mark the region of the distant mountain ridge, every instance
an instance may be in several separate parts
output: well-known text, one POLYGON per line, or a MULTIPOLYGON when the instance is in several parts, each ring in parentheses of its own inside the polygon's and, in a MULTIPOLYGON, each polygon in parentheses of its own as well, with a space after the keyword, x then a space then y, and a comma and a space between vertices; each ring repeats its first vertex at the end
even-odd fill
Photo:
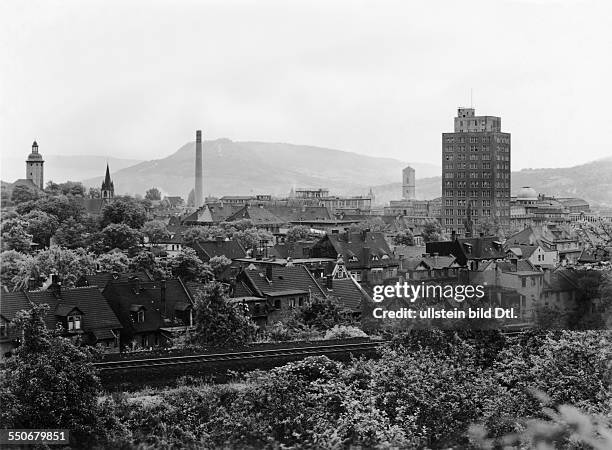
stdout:
MULTIPOLYGON (((277 195, 287 195, 292 187, 327 187, 332 194, 346 194, 350 192, 366 194, 371 186, 379 185, 391 179, 401 179, 401 171, 408 163, 393 159, 367 156, 343 151, 311 146, 280 143, 246 142, 235 142, 228 139, 203 141, 204 161, 204 189, 206 195, 270 194, 277 195)), ((165 195, 179 195, 185 197, 194 185, 194 166, 195 142, 189 142, 166 158, 144 162, 116 171, 111 167, 113 182, 118 193, 143 193, 151 187, 156 185, 165 195)), ((416 172, 422 176, 432 176, 440 173, 440 168, 432 164, 413 163, 416 172)), ((101 173, 99 177, 83 180, 86 185, 98 185, 102 179, 101 173)))
MULTIPOLYGON (((612 207, 612 156, 584 164, 567 168, 525 169, 511 173, 511 191, 513 195, 523 186, 529 186, 533 188, 539 193, 557 197, 577 197, 588 201, 592 206, 610 208, 612 207)), ((417 180, 416 189, 416 196, 420 199, 431 199, 441 196, 441 176, 417 180)), ((399 199, 401 194, 401 183, 397 182, 374 187, 374 192, 380 202, 399 199)))

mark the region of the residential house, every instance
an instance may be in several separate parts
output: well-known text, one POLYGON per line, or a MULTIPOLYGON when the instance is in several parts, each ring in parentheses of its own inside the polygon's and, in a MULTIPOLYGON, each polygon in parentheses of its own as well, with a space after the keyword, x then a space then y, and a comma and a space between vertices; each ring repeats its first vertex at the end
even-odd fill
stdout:
POLYGON ((454 256, 458 264, 471 270, 479 270, 479 267, 491 261, 502 260, 507 258, 502 243, 497 237, 484 237, 465 238, 456 238, 450 241, 444 241, 430 242, 426 243, 426 250, 429 255, 437 253, 440 256, 454 256))

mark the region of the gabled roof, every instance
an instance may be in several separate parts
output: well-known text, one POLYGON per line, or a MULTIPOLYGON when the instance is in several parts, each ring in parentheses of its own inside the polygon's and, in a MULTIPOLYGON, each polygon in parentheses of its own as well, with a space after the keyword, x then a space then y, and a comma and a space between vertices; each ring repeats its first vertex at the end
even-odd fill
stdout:
POLYGON ((329 296, 337 298, 341 305, 354 311, 361 311, 362 300, 373 301, 367 292, 351 277, 347 278, 335 279, 331 279, 331 290, 327 288, 327 278, 319 278, 316 280, 322 290, 329 296))
POLYGON ((195 250, 199 258, 203 261, 207 261, 213 257, 220 256, 225 256, 230 259, 244 258, 247 255, 245 250, 237 240, 233 239, 229 240, 212 240, 204 241, 200 240, 188 245, 195 250))
POLYGON ((278 292, 297 291, 325 296, 325 294, 305 266, 274 266, 270 265, 263 269, 254 266, 250 266, 239 273, 238 277, 238 281, 244 283, 244 286, 238 288, 238 282, 234 296, 256 296, 261 297, 277 295, 282 295, 278 292), (270 280, 266 277, 270 272, 272 276, 270 280))
POLYGON ((519 244, 515 245, 510 245, 507 249, 517 256, 527 259, 531 257, 533 254, 539 247, 538 245, 522 245, 519 244))
POLYGON ((377 232, 364 231, 359 232, 332 233, 322 238, 313 248, 311 252, 311 257, 330 257, 341 256, 348 268, 359 267, 377 267, 398 266, 397 260, 393 259, 393 255, 386 241, 383 233, 377 232), (334 250, 336 255, 327 254, 325 247, 327 241, 334 250), (369 256, 369 261, 364 259, 369 256))
POLYGON ((3 293, 2 298, 3 311, 5 302, 13 309, 18 305, 27 305, 26 309, 30 308, 28 300, 37 304, 48 304, 51 308, 45 319, 48 329, 56 329, 61 319, 76 309, 82 313, 82 330, 91 331, 102 329, 118 329, 122 328, 121 324, 100 291, 94 287, 81 287, 71 289, 61 289, 58 295, 49 290, 3 293))
POLYGON ((82 277, 77 282, 77 286, 97 286, 101 291, 110 281, 127 282, 130 277, 135 276, 142 281, 153 281, 153 277, 145 271, 139 271, 132 273, 127 273, 97 272, 93 274, 89 274, 82 277))
POLYGON ((269 212, 283 221, 287 223, 292 222, 305 222, 328 221, 332 219, 327 208, 323 206, 298 206, 276 205, 267 205, 263 207, 269 212))
POLYGON ((263 206, 252 206, 246 205, 226 219, 228 222, 246 219, 253 221, 254 225, 280 225, 286 223, 286 221, 278 217, 263 206))
POLYGON ((498 262, 497 265, 498 269, 506 273, 515 273, 518 275, 540 275, 543 273, 535 267, 529 260, 521 259, 516 261, 516 267, 512 262, 504 261, 498 262))
POLYGON ((505 256, 503 245, 497 237, 477 237, 475 238, 458 238, 457 241, 461 245, 465 255, 468 260, 499 259, 503 259, 505 256))

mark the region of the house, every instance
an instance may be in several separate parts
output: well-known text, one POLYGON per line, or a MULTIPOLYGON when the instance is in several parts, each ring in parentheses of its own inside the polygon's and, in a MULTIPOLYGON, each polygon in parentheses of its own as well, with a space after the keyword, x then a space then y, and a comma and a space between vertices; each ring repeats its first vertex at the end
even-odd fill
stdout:
POLYGON ((335 260, 341 259, 352 277, 358 282, 371 285, 380 284, 397 278, 398 261, 394 259, 383 233, 366 230, 359 232, 346 231, 342 233, 336 230, 319 240, 311 249, 311 257, 318 258, 331 258, 335 260))
POLYGON ((510 258, 525 259, 531 262, 534 266, 542 268, 554 268, 553 262, 545 250, 540 245, 525 245, 515 244, 505 246, 506 250, 506 255, 510 258), (548 262, 552 264, 547 264, 548 262))
POLYGON ((246 251, 236 239, 227 239, 219 238, 215 240, 206 240, 208 241, 199 240, 188 245, 196 251, 197 255, 203 262, 207 262, 214 257, 224 256, 231 260, 240 258, 244 258, 248 255, 246 251))
POLYGON ((286 221, 278 217, 262 205, 255 206, 245 205, 225 220, 229 222, 247 219, 252 221, 255 227, 263 229, 273 234, 279 234, 281 226, 285 225, 286 221))
MULTIPOLYGON (((48 329, 54 330, 60 328, 64 336, 74 338, 80 337, 85 344, 101 346, 104 351, 116 352, 120 350, 120 340, 123 327, 118 318, 101 293, 95 286, 64 289, 55 277, 47 290, 10 292, 2 294, 2 317, 3 325, 14 318, 16 312, 21 309, 29 309, 32 304, 48 304, 50 309, 44 321, 48 329)), ((14 342, 15 337, 10 335, 6 336, 14 342)))
POLYGON ((372 298, 352 277, 338 278, 328 274, 325 278, 315 278, 320 287, 326 294, 329 297, 337 299, 340 305, 345 308, 350 309, 356 316, 360 315, 365 302, 372 302, 372 298))
POLYGON ((78 287, 97 287, 101 292, 109 282, 125 282, 134 276, 138 277, 142 282, 153 281, 152 275, 145 271, 140 271, 132 273, 125 273, 97 271, 96 273, 84 275, 77 280, 75 284, 78 287))
POLYGON ((557 269, 545 272, 544 279, 544 284, 541 296, 543 306, 557 309, 563 311, 573 310, 577 305, 577 295, 579 288, 572 271, 561 267, 557 269))
POLYGON ((558 226, 551 224, 535 227, 528 227, 521 231, 509 237, 506 242, 507 246, 524 245, 539 245, 545 252, 546 256, 544 264, 554 266, 559 264, 576 263, 581 254, 580 242, 578 238, 570 235, 568 231, 558 226))
POLYGON ((437 254, 423 254, 421 257, 402 260, 402 270, 400 273, 404 274, 406 281, 430 282, 443 282, 448 283, 457 281, 459 277, 459 271, 461 267, 454 256, 440 256, 437 254))
POLYGON ((123 326, 123 332, 121 338, 121 346, 124 347, 136 344, 144 348, 168 344, 175 334, 186 330, 193 326, 193 312, 194 302, 191 293, 180 279, 173 279, 143 282, 138 277, 133 277, 127 281, 111 281, 105 287, 102 293, 123 326))
POLYGON ((326 298, 326 294, 305 266, 294 265, 286 266, 278 266, 269 264, 262 268, 252 264, 239 272, 236 278, 236 283, 232 293, 232 297, 247 304, 251 315, 258 325, 266 325, 283 319, 290 315, 292 309, 302 306, 312 301, 315 297, 326 298))
POLYGON ((426 243, 426 252, 431 255, 436 253, 440 256, 454 256, 458 264, 464 267, 466 266, 471 270, 478 270, 480 266, 490 261, 501 260, 507 258, 502 243, 497 237, 482 237, 464 238, 456 238, 450 241, 444 241, 430 242, 426 243))

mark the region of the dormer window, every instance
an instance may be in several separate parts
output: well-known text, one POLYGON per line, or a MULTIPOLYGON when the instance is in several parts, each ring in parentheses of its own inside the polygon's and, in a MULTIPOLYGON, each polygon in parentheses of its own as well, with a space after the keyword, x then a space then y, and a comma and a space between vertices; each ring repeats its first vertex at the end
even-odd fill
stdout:
POLYGON ((80 330, 82 327, 82 316, 78 314, 75 314, 67 316, 67 327, 68 331, 73 331, 80 330))
POLYGON ((145 310, 143 306, 141 305, 131 305, 130 310, 130 316, 134 324, 135 323, 143 323, 145 320, 145 310))

